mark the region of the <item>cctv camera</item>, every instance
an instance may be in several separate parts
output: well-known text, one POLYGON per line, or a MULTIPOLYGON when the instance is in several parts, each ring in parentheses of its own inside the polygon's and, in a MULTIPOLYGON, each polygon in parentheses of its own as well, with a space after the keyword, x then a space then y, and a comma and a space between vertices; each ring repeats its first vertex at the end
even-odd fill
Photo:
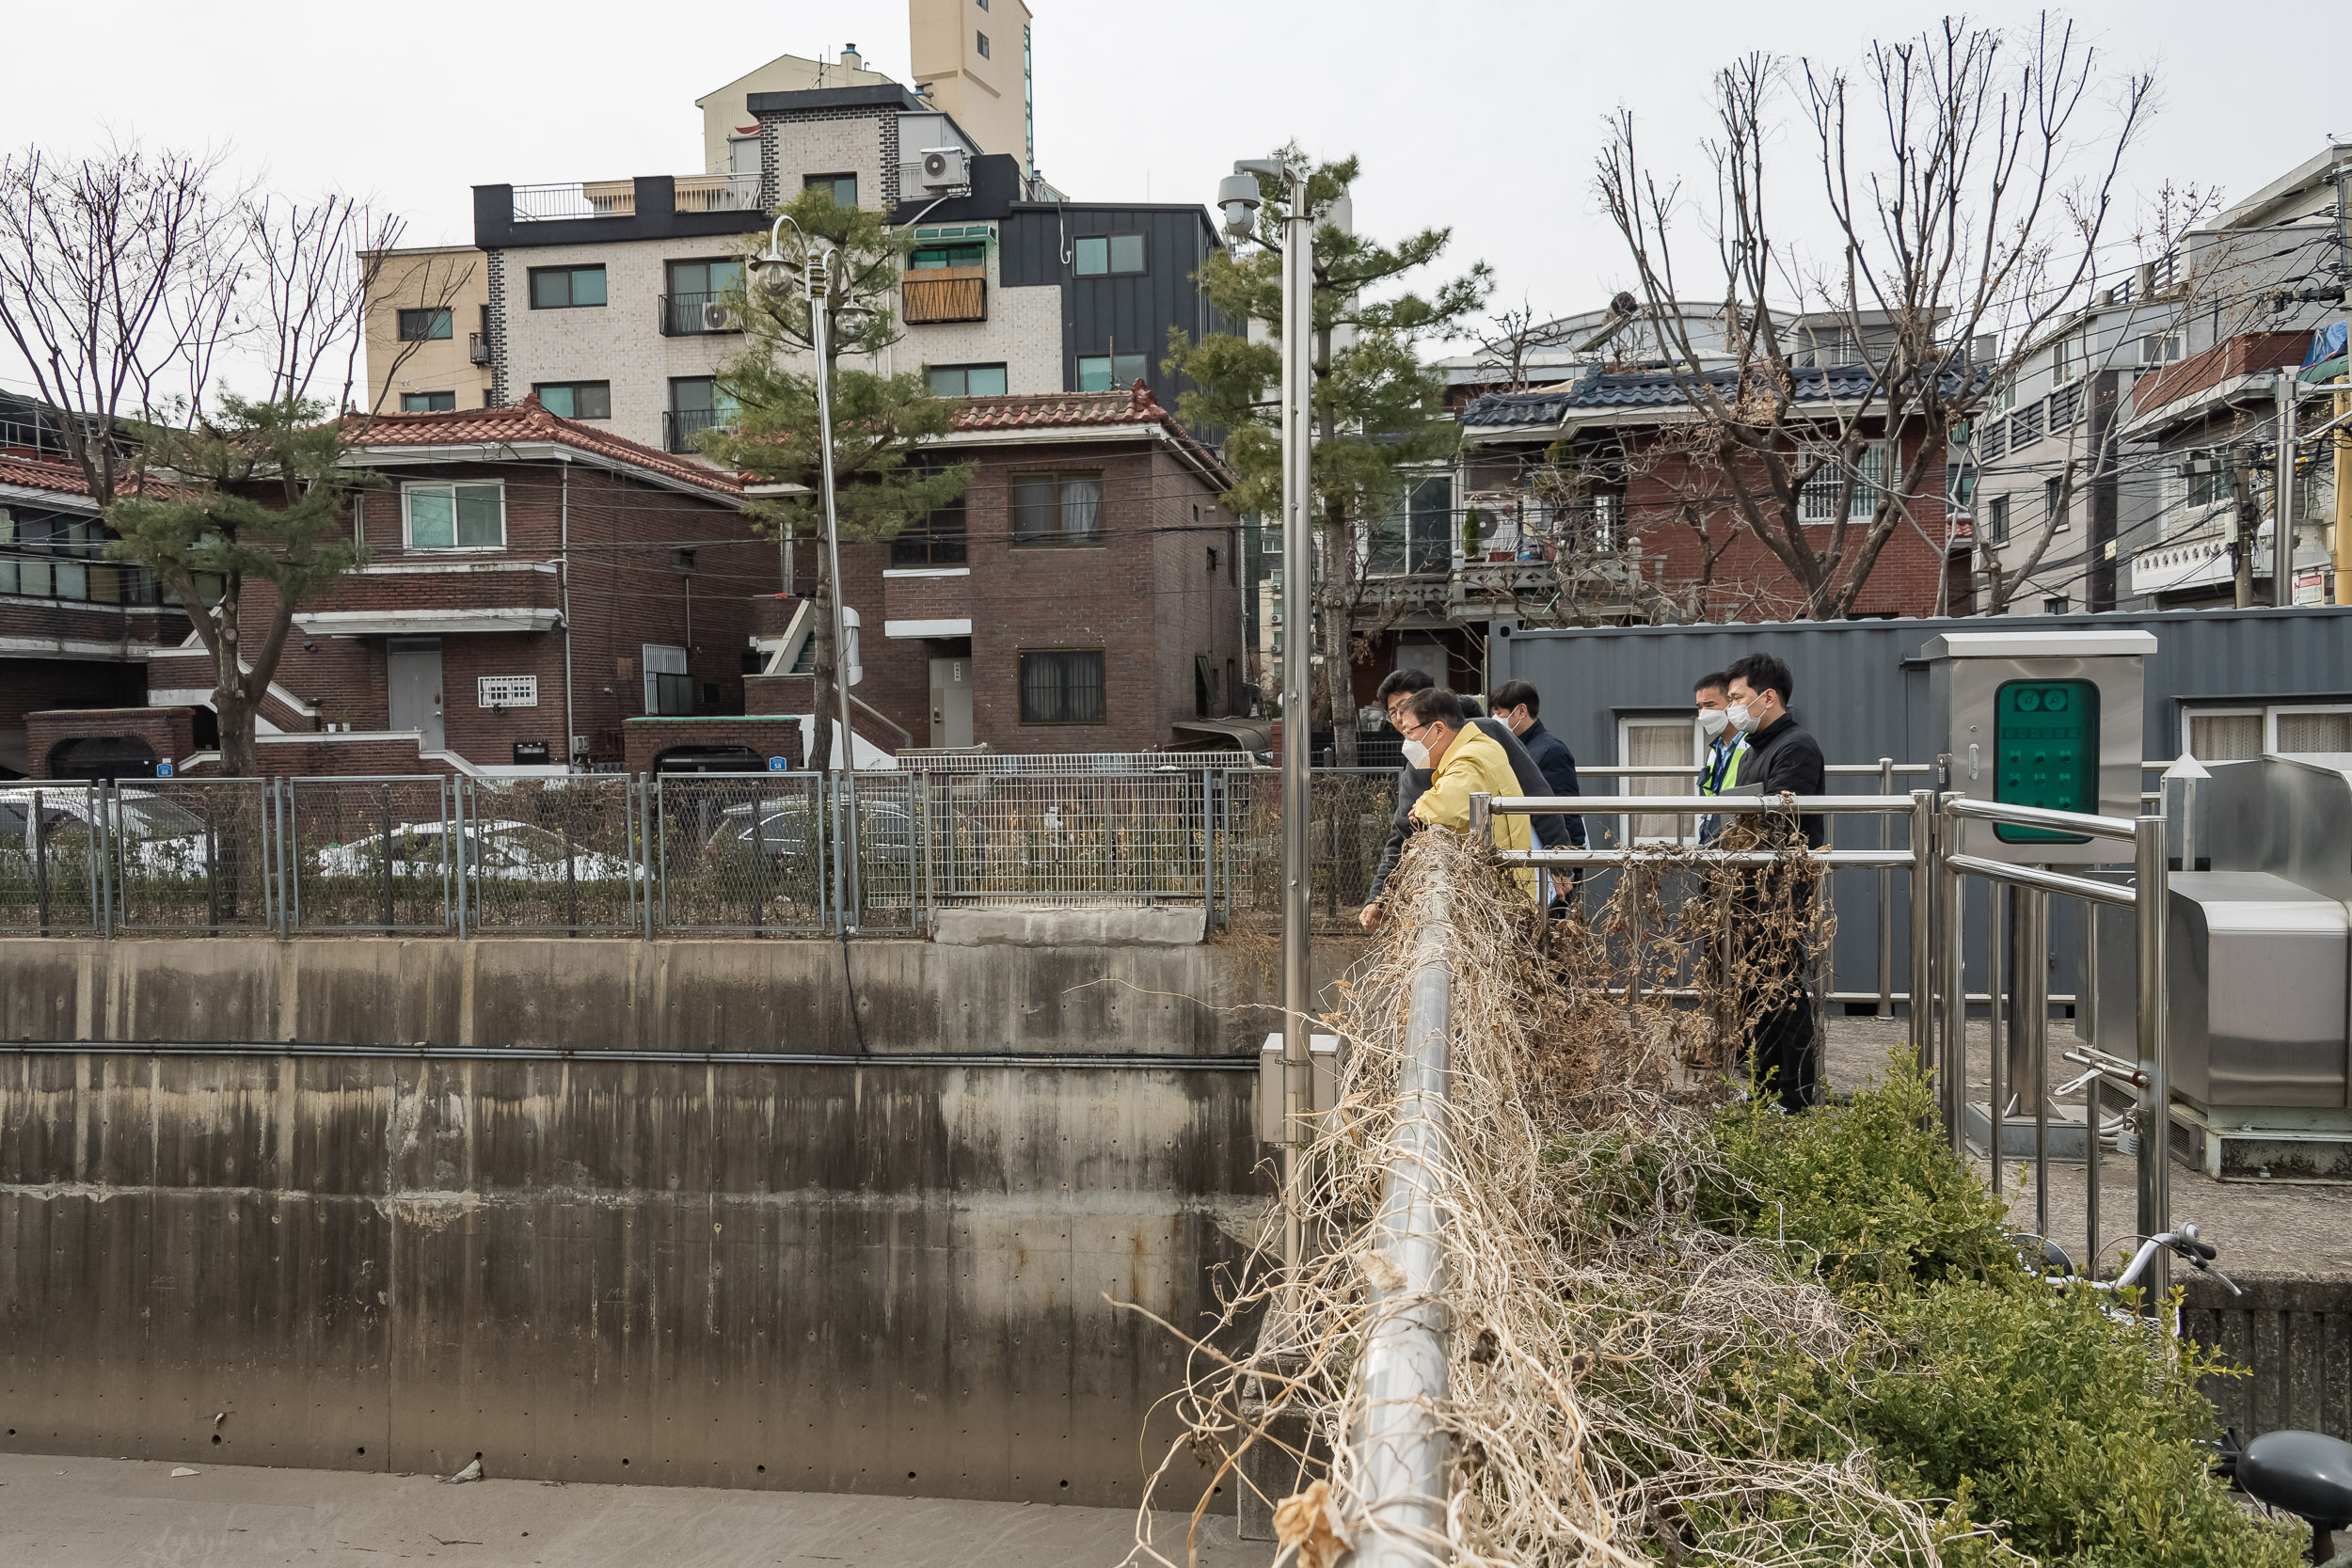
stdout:
POLYGON ((1236 237, 1248 237, 1254 230, 1254 216, 1263 200, 1255 176, 1237 172, 1221 180, 1216 201, 1224 214, 1224 227, 1227 232, 1236 237))

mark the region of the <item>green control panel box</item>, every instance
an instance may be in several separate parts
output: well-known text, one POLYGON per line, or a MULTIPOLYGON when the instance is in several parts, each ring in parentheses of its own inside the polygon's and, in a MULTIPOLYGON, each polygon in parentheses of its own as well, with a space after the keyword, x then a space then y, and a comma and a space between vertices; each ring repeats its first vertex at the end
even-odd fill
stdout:
MULTIPOLYGON (((2085 679, 2016 679, 2001 684, 1995 697, 1994 799, 1998 801, 2084 814, 2097 814, 2099 803, 2100 691, 2095 682, 2085 679)), ((2084 844, 2086 836, 2001 823, 1995 832, 2001 842, 2012 844, 2084 844)))

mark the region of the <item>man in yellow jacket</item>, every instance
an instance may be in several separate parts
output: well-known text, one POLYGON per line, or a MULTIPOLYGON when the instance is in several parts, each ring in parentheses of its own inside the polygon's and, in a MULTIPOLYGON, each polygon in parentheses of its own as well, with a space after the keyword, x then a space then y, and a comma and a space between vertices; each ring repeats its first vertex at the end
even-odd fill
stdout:
MULTIPOLYGON (((1409 815, 1420 827, 1442 827, 1468 832, 1471 794, 1516 795, 1520 789, 1511 761, 1502 745, 1470 723, 1457 695, 1440 687, 1415 691, 1404 710, 1404 733, 1408 753, 1416 747, 1426 752, 1433 782, 1409 815)), ((1499 848, 1525 850, 1533 844, 1531 818, 1523 815, 1495 816, 1490 820, 1491 842, 1499 848)), ((1522 867, 1513 873, 1514 879, 1532 902, 1539 881, 1535 871, 1522 867)))

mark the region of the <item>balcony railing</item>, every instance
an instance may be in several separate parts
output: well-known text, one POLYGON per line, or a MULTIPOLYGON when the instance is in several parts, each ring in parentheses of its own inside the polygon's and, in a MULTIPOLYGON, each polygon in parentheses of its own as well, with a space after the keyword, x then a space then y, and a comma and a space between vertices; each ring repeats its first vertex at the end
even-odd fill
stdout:
POLYGON ((984 321, 986 317, 986 283, 984 268, 929 269, 908 274, 903 282, 904 321, 910 325, 984 321))
POLYGON ((491 346, 483 333, 469 333, 469 359, 473 364, 485 366, 491 363, 491 346))
POLYGON ((693 293, 658 295, 660 329, 664 336, 687 336, 739 332, 743 330, 739 320, 722 306, 723 295, 715 293, 693 293))
POLYGON ((702 432, 721 426, 724 422, 719 409, 669 409, 664 416, 666 451, 680 454, 699 454, 700 448, 696 438, 702 432))
POLYGON ((635 215, 635 189, 633 180, 617 180, 513 186, 513 217, 516 222, 545 221, 635 215))
POLYGON ((674 211, 680 214, 756 211, 759 207, 759 177, 755 174, 723 174, 678 177, 674 183, 674 211))

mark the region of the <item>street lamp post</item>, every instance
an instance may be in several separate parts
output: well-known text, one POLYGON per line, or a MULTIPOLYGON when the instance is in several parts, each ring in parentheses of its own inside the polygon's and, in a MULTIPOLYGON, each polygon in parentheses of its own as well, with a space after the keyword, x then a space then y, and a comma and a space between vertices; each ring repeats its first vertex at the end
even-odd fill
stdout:
MULTIPOLYGON (((1312 613, 1311 591, 1314 566, 1310 531, 1311 456, 1312 228, 1305 169, 1273 159, 1236 160, 1232 176, 1220 182, 1219 199, 1228 233, 1249 238, 1260 198, 1259 174, 1288 182, 1287 206, 1282 236, 1281 406, 1283 562, 1282 745, 1281 750, 1283 1038, 1285 1263, 1295 1275, 1304 1252, 1302 1142, 1313 1104, 1311 1045, 1310 851, 1312 613)), ((1335 696, 1335 722, 1347 721, 1340 704, 1335 696)))
MULTIPOLYGON (((780 214, 772 224, 769 247, 754 263, 755 274, 773 282, 792 265, 780 250, 781 229, 789 223, 813 253, 803 270, 810 312, 819 431, 820 490, 830 585, 830 617, 842 754, 837 760, 843 778, 847 808, 838 841, 846 849, 835 857, 834 886, 836 915, 845 933, 855 930, 855 908, 843 902, 843 893, 856 898, 858 841, 851 704, 839 545, 830 396, 833 263, 836 251, 831 245, 815 245, 790 216, 780 214)), ((826 721, 822 713, 812 713, 815 722, 826 721)))

